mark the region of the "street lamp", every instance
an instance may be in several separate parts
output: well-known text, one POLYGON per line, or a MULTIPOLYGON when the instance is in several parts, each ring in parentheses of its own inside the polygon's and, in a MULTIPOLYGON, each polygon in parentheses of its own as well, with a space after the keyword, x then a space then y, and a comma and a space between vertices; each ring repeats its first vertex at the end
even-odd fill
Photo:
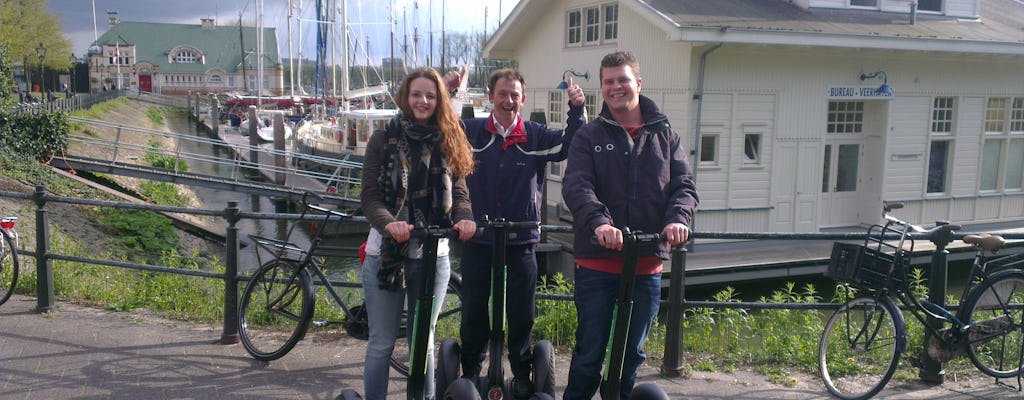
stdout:
POLYGON ((74 84, 76 71, 77 61, 78 61, 74 54, 72 53, 69 58, 71 64, 70 83, 70 87, 67 93, 69 97, 75 93, 75 88, 74 84))
POLYGON ((45 90, 45 81, 43 75, 43 62, 46 55, 46 49, 40 41, 38 48, 37 46, 36 49, 37 55, 39 59, 40 77, 40 93, 41 97, 45 90))

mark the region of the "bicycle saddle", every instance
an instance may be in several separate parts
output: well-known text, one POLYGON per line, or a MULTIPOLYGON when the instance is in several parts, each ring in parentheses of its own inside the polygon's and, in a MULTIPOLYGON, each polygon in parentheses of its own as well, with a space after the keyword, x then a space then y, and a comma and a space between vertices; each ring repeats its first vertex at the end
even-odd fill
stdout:
POLYGON ((974 235, 965 235, 962 240, 964 243, 979 247, 988 251, 994 251, 1000 249, 1005 244, 1005 240, 1001 236, 995 235, 986 234, 974 235))

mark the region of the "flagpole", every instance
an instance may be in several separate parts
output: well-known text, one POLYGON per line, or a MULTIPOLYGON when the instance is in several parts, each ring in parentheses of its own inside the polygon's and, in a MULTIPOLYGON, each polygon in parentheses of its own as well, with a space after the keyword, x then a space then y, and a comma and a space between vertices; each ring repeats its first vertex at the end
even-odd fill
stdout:
POLYGON ((115 61, 116 65, 117 83, 117 90, 122 90, 122 78, 120 68, 121 61, 119 51, 119 45, 118 47, 119 42, 115 40, 115 61))

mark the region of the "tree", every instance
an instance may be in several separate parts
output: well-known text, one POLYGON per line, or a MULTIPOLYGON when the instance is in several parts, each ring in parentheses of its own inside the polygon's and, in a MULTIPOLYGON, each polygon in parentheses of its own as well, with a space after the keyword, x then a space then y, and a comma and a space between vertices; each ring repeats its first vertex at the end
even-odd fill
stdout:
POLYGON ((13 77, 13 70, 7 54, 8 52, 6 45, 0 43, 0 115, 16 102, 15 92, 16 88, 13 77))
POLYGON ((43 61, 45 68, 60 70, 68 70, 70 66, 71 42, 63 35, 59 19, 47 10, 46 0, 0 0, 0 45, 7 45, 9 60, 14 64, 19 64, 24 67, 28 77, 37 70, 39 62, 35 48, 41 43, 47 50, 46 56, 43 61))

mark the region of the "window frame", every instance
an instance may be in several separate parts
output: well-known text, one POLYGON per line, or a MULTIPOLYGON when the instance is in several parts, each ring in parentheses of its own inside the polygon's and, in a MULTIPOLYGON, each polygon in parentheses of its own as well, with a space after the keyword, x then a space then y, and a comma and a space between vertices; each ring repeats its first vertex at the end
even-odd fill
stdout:
POLYGON ((715 124, 713 125, 702 125, 700 131, 700 145, 699 152, 696 156, 696 167, 703 169, 716 169, 721 167, 722 160, 721 156, 722 140, 725 127, 721 125, 715 124), (709 139, 714 143, 708 144, 709 139), (706 150, 710 149, 710 154, 706 150))
POLYGON ((831 135, 854 134, 859 134, 863 133, 863 129, 865 109, 865 102, 861 100, 830 100, 827 106, 826 133, 831 135))
POLYGON ((597 46, 618 43, 620 9, 618 3, 610 2, 576 7, 567 10, 565 16, 564 47, 576 47, 597 46))
POLYGON ((583 42, 582 29, 583 26, 582 21, 582 9, 573 9, 566 12, 566 37, 565 39, 567 47, 574 47, 581 46, 583 42))
POLYGON ((761 165, 763 161, 763 134, 759 132, 749 132, 744 133, 743 152, 743 164, 748 166, 757 165, 761 165), (754 156, 751 156, 750 151, 751 143, 750 139, 755 139, 753 145, 754 156))
POLYGON ((928 158, 925 164, 926 171, 925 176, 925 192, 926 196, 936 196, 949 194, 952 172, 952 164, 951 160, 955 143, 953 136, 943 135, 938 135, 929 139, 928 146, 928 158), (943 156, 941 168, 942 177, 941 187, 937 190, 933 190, 932 185, 934 147, 938 143, 945 143, 945 153, 943 156))
POLYGON ((977 189, 979 193, 1018 193, 1024 190, 1024 173, 1020 170, 1024 162, 1024 96, 1020 97, 991 97, 986 99, 983 124, 983 132, 980 143, 978 161, 977 189))
POLYGON ((551 91, 548 91, 548 95, 547 118, 549 124, 554 125, 560 125, 564 124, 564 120, 563 116, 565 112, 564 108, 566 103, 563 90, 555 90, 551 91))
POLYGON ((937 96, 932 99, 930 111, 929 132, 936 134, 951 134, 955 125, 955 120, 957 108, 957 104, 956 97, 952 96, 937 96))

